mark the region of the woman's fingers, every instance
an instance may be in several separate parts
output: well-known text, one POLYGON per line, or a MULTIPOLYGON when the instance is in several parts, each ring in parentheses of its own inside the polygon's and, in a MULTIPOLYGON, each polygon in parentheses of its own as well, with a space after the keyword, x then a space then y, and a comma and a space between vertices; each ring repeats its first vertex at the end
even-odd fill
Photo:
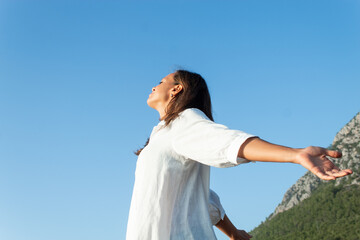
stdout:
POLYGON ((249 239, 253 237, 246 232, 247 231, 242 230, 238 230, 238 237, 234 239, 245 240, 251 240, 249 239))
POLYGON ((341 170, 339 168, 335 167, 334 168, 324 171, 323 169, 319 168, 315 168, 311 170, 315 175, 324 180, 334 180, 337 178, 343 177, 347 175, 352 174, 352 170, 349 169, 341 170))
POLYGON ((331 176, 320 171, 316 172, 312 172, 321 179, 324 180, 335 180, 336 178, 335 176, 331 176))
POLYGON ((326 155, 334 158, 340 158, 342 155, 342 153, 337 151, 326 149, 325 150, 326 155))
POLYGON ((251 238, 253 237, 245 231, 243 231, 246 237, 251 238))
POLYGON ((333 170, 327 174, 334 176, 335 178, 336 176, 336 178, 345 176, 352 173, 353 172, 349 169, 345 169, 347 170, 333 170))

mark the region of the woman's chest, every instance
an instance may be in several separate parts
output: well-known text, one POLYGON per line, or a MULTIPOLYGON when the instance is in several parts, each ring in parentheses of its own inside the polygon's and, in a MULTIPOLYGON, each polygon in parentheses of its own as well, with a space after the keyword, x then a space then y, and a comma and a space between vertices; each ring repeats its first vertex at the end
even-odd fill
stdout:
POLYGON ((141 175, 151 177, 158 177, 166 175, 181 175, 185 171, 187 171, 191 162, 188 161, 183 157, 175 152, 172 145, 172 135, 167 131, 157 133, 151 138, 148 145, 143 149, 138 159, 136 173, 137 176, 141 175))

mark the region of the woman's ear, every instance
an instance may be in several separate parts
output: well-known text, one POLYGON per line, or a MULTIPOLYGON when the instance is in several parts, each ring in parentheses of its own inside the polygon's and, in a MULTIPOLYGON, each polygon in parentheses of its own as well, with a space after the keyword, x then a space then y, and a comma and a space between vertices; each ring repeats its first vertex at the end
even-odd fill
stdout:
POLYGON ((172 93, 174 96, 183 90, 183 86, 181 84, 177 84, 172 90, 172 93))

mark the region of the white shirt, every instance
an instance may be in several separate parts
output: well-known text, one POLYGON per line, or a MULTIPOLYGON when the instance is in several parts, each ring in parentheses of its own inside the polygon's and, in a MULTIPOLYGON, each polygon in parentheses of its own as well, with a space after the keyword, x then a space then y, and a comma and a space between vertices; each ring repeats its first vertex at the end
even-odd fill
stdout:
POLYGON ((229 167, 250 161, 243 159, 237 158, 239 147, 252 135, 236 130, 231 130, 223 125, 215 123, 208 119, 204 113, 197 109, 187 109, 181 113, 170 125, 166 126, 163 120, 152 131, 148 145, 142 150, 137 162, 132 200, 129 214, 126 240, 133 240, 211 240, 216 238, 209 215, 209 188, 210 166, 221 167, 229 167))

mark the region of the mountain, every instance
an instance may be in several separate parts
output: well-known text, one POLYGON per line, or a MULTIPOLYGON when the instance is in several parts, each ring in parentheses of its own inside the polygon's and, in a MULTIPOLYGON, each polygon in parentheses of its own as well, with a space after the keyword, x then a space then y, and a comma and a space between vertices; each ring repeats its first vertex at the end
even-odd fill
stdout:
MULTIPOLYGON (((356 116, 339 131, 336 135, 330 148, 341 151, 343 155, 341 159, 332 159, 334 163, 342 169, 350 168, 354 171, 353 175, 342 178, 336 180, 336 185, 351 180, 350 184, 360 184, 359 166, 360 160, 360 111, 356 116)), ((298 180, 285 194, 281 203, 277 207, 274 212, 270 217, 271 218, 282 212, 288 210, 301 202, 311 196, 312 192, 318 188, 318 187, 323 181, 318 178, 308 171, 307 173, 298 180)))
POLYGON ((321 183, 317 189, 313 191, 312 195, 297 205, 288 210, 278 214, 262 223, 250 233, 253 237, 252 240, 360 240, 360 185, 354 184, 348 184, 345 182, 336 185, 334 180, 326 183, 321 183))
POLYGON ((344 156, 340 159, 332 159, 342 169, 349 168, 353 170, 354 174, 332 181, 322 181, 308 172, 295 183, 285 194, 283 200, 269 217, 251 232, 254 240, 262 239, 271 240, 295 240, 299 239, 314 240, 360 240, 360 234, 360 163, 360 112, 337 133, 330 148, 341 151, 344 156))

